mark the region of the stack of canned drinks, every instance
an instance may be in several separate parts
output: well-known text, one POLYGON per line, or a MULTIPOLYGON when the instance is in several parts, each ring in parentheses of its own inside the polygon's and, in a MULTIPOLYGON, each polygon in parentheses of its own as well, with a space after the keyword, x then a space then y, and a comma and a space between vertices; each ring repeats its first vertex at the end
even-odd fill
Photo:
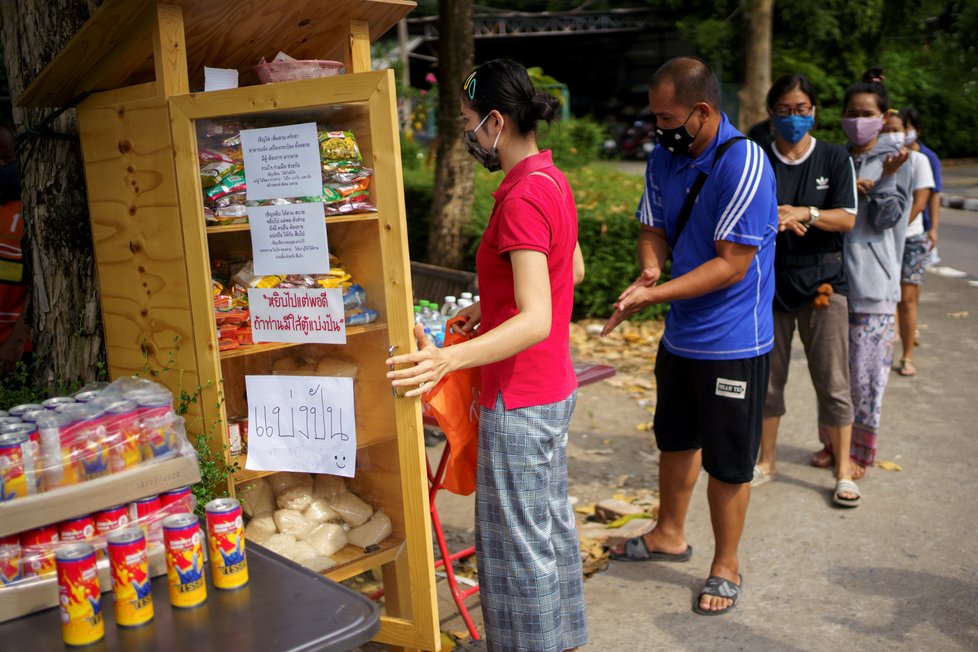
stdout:
POLYGON ((170 515, 192 511, 196 503, 189 486, 96 512, 5 537, 0 537, 0 590, 23 580, 55 574, 55 552, 62 545, 68 543, 87 543, 93 546, 99 559, 105 560, 113 532, 126 527, 135 526, 143 531, 151 547, 163 545, 162 521, 170 515))
POLYGON ((144 462, 171 455, 180 446, 169 390, 150 381, 127 379, 112 384, 101 390, 85 391, 72 396, 50 398, 41 404, 19 405, 0 411, 0 503, 124 471, 144 462))
MULTIPOLYGON (((95 549, 89 543, 75 543, 58 548, 56 555, 60 611, 64 640, 67 645, 87 645, 103 639, 105 631, 95 549)), ((146 533, 139 528, 128 527, 113 531, 108 540, 108 549, 115 602, 115 618, 118 626, 137 627, 151 621, 154 616, 153 598, 146 551, 146 533)), ((197 517, 190 513, 178 513, 163 519, 162 527, 165 544, 170 604, 178 608, 192 608, 205 604, 207 592, 204 564, 203 537, 197 517)), ((213 586, 219 590, 232 590, 245 586, 249 579, 244 545, 244 531, 240 504, 235 499, 218 499, 206 504, 207 535, 213 586)))

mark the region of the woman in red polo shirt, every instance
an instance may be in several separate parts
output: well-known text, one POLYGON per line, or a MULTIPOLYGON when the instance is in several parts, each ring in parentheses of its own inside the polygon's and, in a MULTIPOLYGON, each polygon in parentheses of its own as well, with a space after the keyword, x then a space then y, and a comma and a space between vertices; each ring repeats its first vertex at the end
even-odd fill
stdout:
POLYGON ((559 104, 551 95, 535 93, 524 66, 508 60, 492 60, 475 69, 464 82, 461 103, 467 150, 490 171, 504 170, 505 177, 494 195, 495 204, 476 257, 481 302, 463 310, 470 331, 479 325, 479 338, 440 350, 425 339, 422 326, 415 327, 421 350, 387 360, 390 365, 414 363, 413 367, 388 374, 395 386, 419 385, 406 395, 417 396, 453 370, 481 366, 482 383, 476 506, 476 541, 481 601, 489 649, 549 652, 575 649, 587 640, 581 567, 574 515, 567 498, 566 433, 575 405, 577 384, 569 353, 569 328, 575 283, 583 279, 584 265, 577 239, 577 214, 572 192, 564 175, 553 165, 551 152, 538 150, 535 131, 538 120, 552 121, 559 104))

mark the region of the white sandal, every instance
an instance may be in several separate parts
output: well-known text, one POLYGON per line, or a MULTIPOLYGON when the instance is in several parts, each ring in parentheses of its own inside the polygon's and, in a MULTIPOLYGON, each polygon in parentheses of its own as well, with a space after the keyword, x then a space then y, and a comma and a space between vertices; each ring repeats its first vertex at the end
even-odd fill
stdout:
POLYGON ((835 488, 833 495, 833 501, 836 505, 849 508, 858 506, 861 501, 861 495, 855 482, 848 479, 838 479, 835 488), (841 496, 845 493, 850 494, 855 494, 856 498, 846 498, 841 496))

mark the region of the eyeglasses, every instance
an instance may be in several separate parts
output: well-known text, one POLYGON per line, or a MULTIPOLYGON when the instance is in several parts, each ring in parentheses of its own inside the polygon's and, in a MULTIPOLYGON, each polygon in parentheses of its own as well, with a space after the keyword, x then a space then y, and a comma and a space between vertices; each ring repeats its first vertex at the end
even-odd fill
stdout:
POLYGON ((773 114, 778 117, 786 117, 790 115, 805 116, 811 115, 814 107, 811 105, 803 104, 792 107, 787 105, 775 105, 772 111, 773 114))

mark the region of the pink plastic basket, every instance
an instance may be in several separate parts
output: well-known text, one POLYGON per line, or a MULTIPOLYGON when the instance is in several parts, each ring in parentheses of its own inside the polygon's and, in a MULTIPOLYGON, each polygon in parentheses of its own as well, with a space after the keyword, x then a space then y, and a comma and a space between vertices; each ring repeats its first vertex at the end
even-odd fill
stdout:
POLYGON ((296 60, 294 61, 282 61, 262 62, 253 67, 262 83, 268 83, 326 77, 337 75, 343 66, 341 62, 326 60, 296 60))

